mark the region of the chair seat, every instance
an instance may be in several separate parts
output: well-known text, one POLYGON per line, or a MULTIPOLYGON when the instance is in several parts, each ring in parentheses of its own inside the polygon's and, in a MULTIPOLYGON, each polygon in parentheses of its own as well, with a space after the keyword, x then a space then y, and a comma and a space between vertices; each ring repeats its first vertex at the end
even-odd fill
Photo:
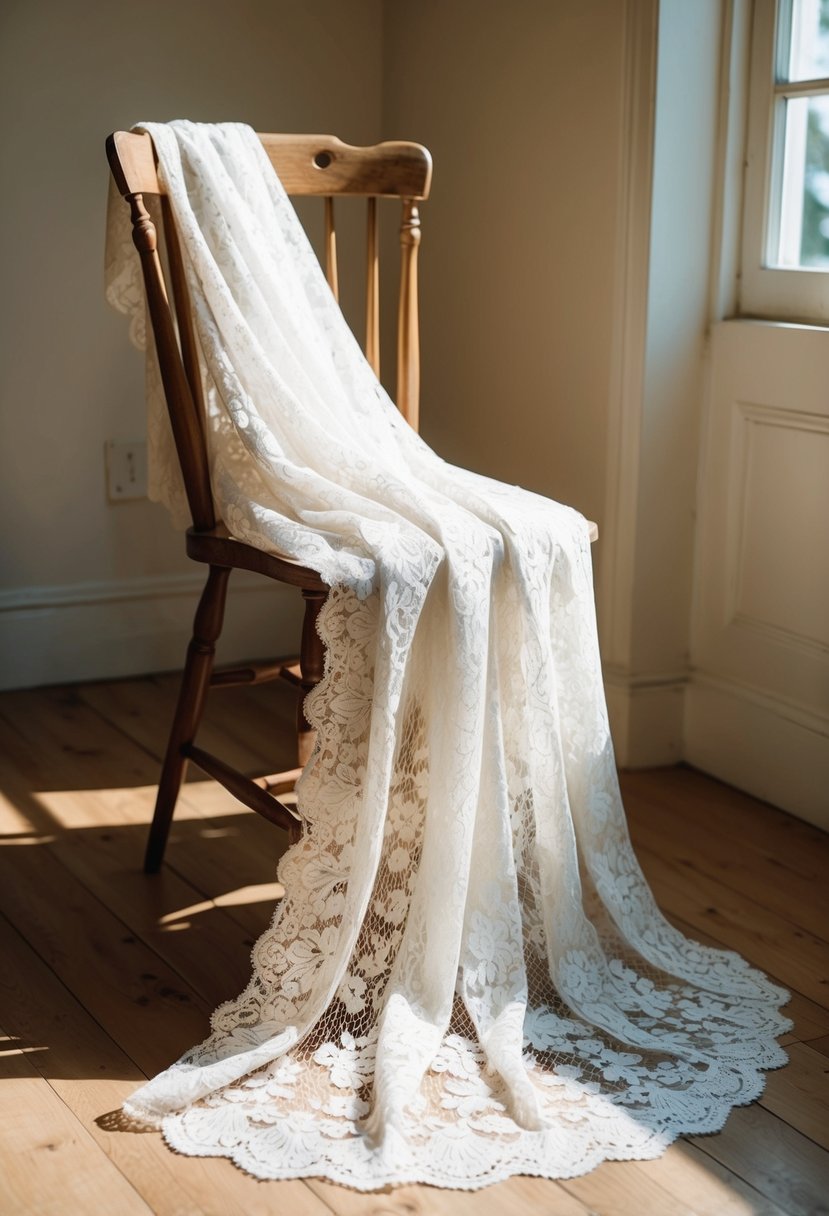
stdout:
POLYGON ((222 523, 209 530, 187 529, 186 550, 189 557, 196 561, 219 567, 247 569, 306 590, 327 591, 328 587, 317 572, 291 559, 263 551, 231 536, 226 526, 222 523))
MULTIPOLYGON (((231 536, 226 526, 222 523, 209 530, 187 529, 186 550, 191 559, 210 565, 247 569, 306 590, 327 591, 327 586, 317 572, 287 557, 282 557, 259 549, 231 536)), ((589 520, 589 540, 594 543, 598 535, 598 526, 589 520)))

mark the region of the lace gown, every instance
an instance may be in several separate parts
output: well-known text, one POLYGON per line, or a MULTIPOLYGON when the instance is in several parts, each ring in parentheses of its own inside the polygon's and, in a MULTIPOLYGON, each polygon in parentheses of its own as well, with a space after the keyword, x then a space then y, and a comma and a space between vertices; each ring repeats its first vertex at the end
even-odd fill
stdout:
MULTIPOLYGON (((517 1173, 568 1178, 606 1159, 653 1158, 678 1134, 717 1131, 732 1108, 759 1096, 765 1070, 786 1062, 775 1038, 791 1025, 778 1011, 788 995, 735 954, 690 942, 661 916, 631 849, 617 783, 601 680, 586 522, 568 507, 445 464, 407 427, 368 366, 329 291, 310 246, 255 134, 242 125, 204 126, 148 123, 180 233, 203 359, 213 486, 218 508, 233 534, 255 546, 288 554, 319 571, 331 588, 318 625, 327 650, 326 675, 307 703, 319 740, 297 790, 304 835, 278 862, 285 895, 253 952, 253 973, 246 991, 214 1012, 210 1036, 131 1097, 126 1112, 161 1128, 170 1146, 189 1155, 225 1155, 259 1178, 322 1176, 366 1190, 404 1181, 472 1189, 517 1173)), ((181 519, 183 502, 151 344, 148 353, 149 428, 154 492, 181 519)), ((109 297, 141 327, 143 304, 123 202, 110 210, 109 297)))

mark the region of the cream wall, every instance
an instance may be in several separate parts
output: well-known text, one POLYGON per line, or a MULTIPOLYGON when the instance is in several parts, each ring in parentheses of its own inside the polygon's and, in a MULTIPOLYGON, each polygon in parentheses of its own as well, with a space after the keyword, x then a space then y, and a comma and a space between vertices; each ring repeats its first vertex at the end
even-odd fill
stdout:
MULTIPOLYGON (((102 248, 107 175, 103 140, 110 131, 144 118, 239 119, 262 129, 342 132, 355 142, 374 142, 381 134, 382 10, 381 0, 144 0, 138 5, 111 0, 6 0, 0 19, 0 112, 2 116, 4 313, 2 323, 0 517, 5 521, 0 578, 0 675, 6 686, 179 666, 199 576, 161 509, 145 501, 107 505, 102 450, 107 439, 134 439, 143 433, 141 359, 128 347, 123 320, 107 310, 102 297, 102 248)), ((272 620, 293 609, 278 591, 240 591, 230 614, 230 649, 242 650, 272 634, 272 620)))

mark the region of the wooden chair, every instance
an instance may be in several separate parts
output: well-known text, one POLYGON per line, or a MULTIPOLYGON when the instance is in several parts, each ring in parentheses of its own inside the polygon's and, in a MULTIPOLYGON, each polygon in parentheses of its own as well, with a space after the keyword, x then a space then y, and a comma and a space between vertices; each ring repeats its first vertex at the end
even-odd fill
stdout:
MULTIPOLYGON (((130 208, 134 242, 139 254, 165 394, 192 519, 185 543, 189 557, 208 566, 207 581, 196 612, 179 696, 163 766, 145 858, 145 872, 156 872, 161 865, 172 817, 187 763, 191 760, 257 813, 297 835, 298 820, 276 795, 290 790, 312 751, 313 732, 303 713, 304 698, 322 677, 324 653, 315 625, 328 589, 315 572, 291 560, 264 552, 231 537, 216 515, 210 485, 197 346, 178 240, 169 205, 159 183, 150 135, 116 132, 107 139, 107 157, 117 186, 130 208), (276 679, 286 679, 297 687, 297 769, 253 780, 194 744, 209 689, 276 679), (247 569, 299 588, 305 602, 299 657, 214 672, 215 647, 222 627, 228 580, 232 569, 247 569), (143 195, 160 195, 167 268, 159 255, 159 235, 143 201, 143 195)), ((389 142, 366 148, 348 146, 335 137, 262 134, 260 139, 289 195, 324 198, 326 277, 337 295, 338 281, 334 197, 357 196, 367 199, 366 286, 366 356, 379 374, 379 321, 378 198, 397 198, 402 201, 400 278, 397 344, 397 405, 411 426, 418 426, 419 364, 417 293, 417 256, 420 237, 418 202, 429 197, 432 161, 425 148, 413 143, 389 142)))

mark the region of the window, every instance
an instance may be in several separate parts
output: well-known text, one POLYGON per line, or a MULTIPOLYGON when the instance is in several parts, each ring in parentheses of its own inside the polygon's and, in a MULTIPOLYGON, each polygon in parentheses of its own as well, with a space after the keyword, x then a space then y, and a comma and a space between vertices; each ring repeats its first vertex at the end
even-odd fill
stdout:
POLYGON ((755 0, 752 39, 740 311, 744 314, 829 323, 829 0, 755 0))

